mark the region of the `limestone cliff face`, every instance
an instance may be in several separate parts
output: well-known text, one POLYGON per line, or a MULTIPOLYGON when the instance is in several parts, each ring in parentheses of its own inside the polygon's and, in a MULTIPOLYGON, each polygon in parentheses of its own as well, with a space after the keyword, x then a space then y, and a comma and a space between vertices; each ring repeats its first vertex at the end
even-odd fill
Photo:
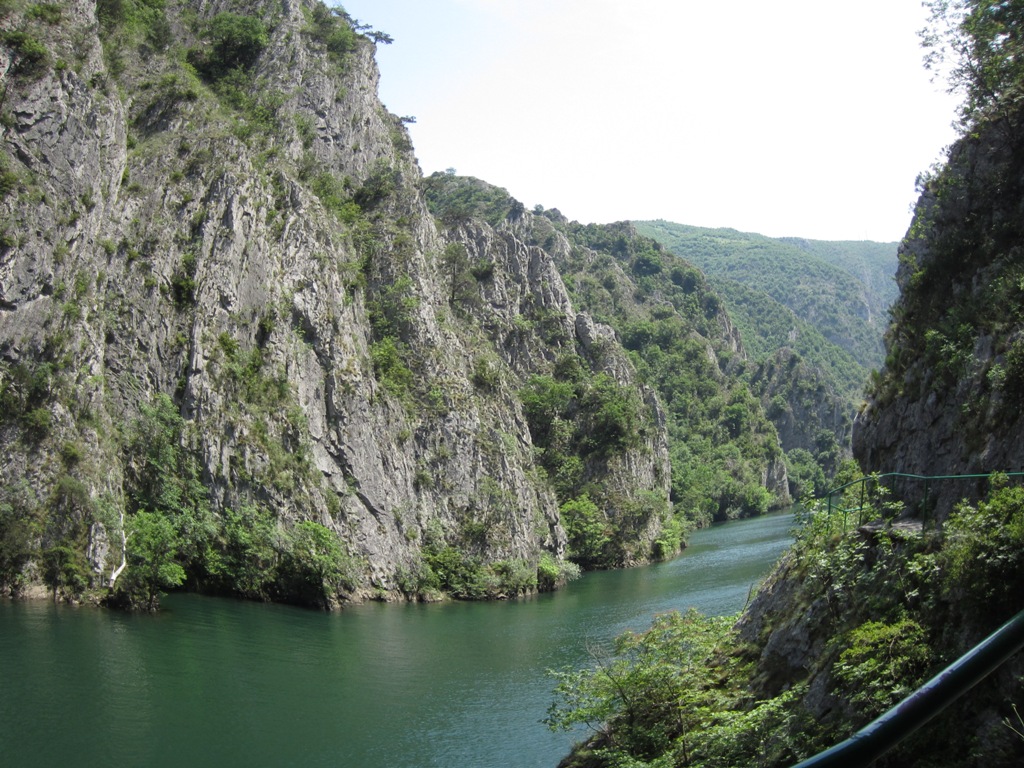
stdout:
MULTIPOLYGON (((590 372, 606 371, 622 385, 637 387, 632 367, 608 330, 575 311, 547 250, 520 240, 518 221, 471 222, 441 233, 421 197, 421 175, 403 124, 379 103, 373 43, 353 34, 340 50, 337 24, 312 0, 167 2, 165 16, 147 33, 98 18, 95 2, 62 3, 59 20, 47 23, 14 10, 0 27, 27 31, 48 53, 34 64, 12 36, 0 50, 6 90, 1 131, 5 193, 0 205, 0 350, 5 397, 32 410, 38 428, 9 412, 0 426, 3 483, 27 480, 42 505, 63 476, 84 484, 91 502, 75 513, 88 541, 93 578, 101 585, 118 558, 116 510, 125 508, 125 429, 158 394, 169 396, 188 426, 183 440, 217 511, 255 502, 271 510, 282 529, 310 519, 334 531, 361 565, 356 593, 388 597, 416 591, 407 578, 421 568, 424 542, 452 545, 485 561, 536 562, 543 551, 561 558, 566 541, 554 493, 539 471, 518 390, 530 375, 549 373, 559 356, 572 355, 590 372), (213 71, 218 43, 210 22, 225 12, 262 20, 267 38, 239 81, 213 71), (540 314, 558 326, 543 333, 522 319, 540 314), (463 251, 477 268, 471 280, 452 258, 463 251)), ((667 499, 669 479, 664 421, 654 396, 643 391, 648 429, 641 444, 587 465, 588 478, 627 500, 648 492, 667 499)), ((634 535, 631 561, 647 559, 661 519, 652 515, 634 535)), ((620 510, 610 501, 601 511, 613 523, 620 510)))
POLYGON ((852 423, 847 402, 836 393, 821 370, 807 364, 791 349, 783 348, 759 365, 751 377, 752 388, 758 395, 778 433, 780 443, 784 450, 804 449, 817 457, 828 475, 834 474, 840 462, 850 457, 849 447, 852 427, 852 423))
MULTIPOLYGON (((1024 432, 1020 405, 1024 370, 1024 283, 1022 208, 1024 204, 1024 143, 1015 125, 1020 116, 983 127, 953 146, 946 167, 926 184, 908 235, 900 248, 900 265, 897 278, 902 294, 892 310, 892 323, 887 335, 887 363, 873 382, 871 395, 854 428, 854 452, 866 472, 904 472, 930 475, 1014 471, 1024 468, 1024 432)), ((942 515, 960 498, 983 494, 984 485, 960 483, 931 489, 942 515)))

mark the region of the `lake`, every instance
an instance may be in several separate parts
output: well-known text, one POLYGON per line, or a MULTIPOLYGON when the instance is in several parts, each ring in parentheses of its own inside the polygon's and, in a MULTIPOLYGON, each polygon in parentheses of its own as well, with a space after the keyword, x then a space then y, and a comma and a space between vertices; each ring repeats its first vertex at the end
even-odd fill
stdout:
POLYGON ((169 595, 157 615, 131 615, 93 608, 0 600, 0 763, 11 766, 342 766, 354 768, 527 768, 554 765, 583 734, 552 733, 540 722, 553 698, 548 669, 585 666, 625 629, 644 630, 655 613, 694 607, 708 614, 725 615, 742 609, 752 588, 791 541, 792 514, 778 514, 728 523, 695 533, 683 555, 669 562, 636 569, 591 573, 558 592, 518 601, 486 603, 453 602, 429 605, 364 604, 328 614, 287 607, 189 595, 169 595))

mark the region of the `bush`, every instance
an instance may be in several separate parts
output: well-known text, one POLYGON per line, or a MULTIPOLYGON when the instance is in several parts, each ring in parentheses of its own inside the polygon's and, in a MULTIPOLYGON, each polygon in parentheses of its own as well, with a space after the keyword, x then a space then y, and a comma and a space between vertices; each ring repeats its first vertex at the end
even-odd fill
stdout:
POLYGON ((62 14, 61 8, 57 5, 52 3, 37 3, 28 7, 27 15, 31 18, 37 19, 49 24, 56 24, 60 22, 62 14))
POLYGON ((187 251, 182 257, 181 263, 172 276, 171 280, 172 296, 175 306, 179 310, 184 310, 196 303, 196 291, 198 287, 196 276, 198 266, 195 254, 187 251))
MULTIPOLYGON (((974 618, 988 619, 988 624, 1002 621, 1019 608, 1020 587, 1024 582, 1024 487, 1003 487, 994 491, 987 500, 974 507, 962 504, 945 523, 945 542, 941 556, 944 592, 951 597, 957 597, 968 591, 973 599, 963 601, 974 618)), ((995 486, 1001 480, 994 476, 995 486)))
POLYGON ((840 647, 846 646, 833 667, 837 693, 859 714, 862 725, 879 713, 889 709, 918 687, 929 670, 932 654, 923 628, 914 620, 904 619, 891 624, 879 621, 869 621, 833 641, 840 647))
POLYGON ((309 184, 326 209, 332 213, 343 223, 350 226, 354 225, 363 217, 363 212, 359 205, 353 201, 345 183, 339 180, 329 172, 325 171, 314 177, 309 184))
POLYGON ((281 562, 279 586, 284 590, 283 597, 287 600, 314 607, 330 608, 342 593, 354 590, 357 585, 356 567, 344 550, 338 536, 321 524, 307 520, 299 523, 289 532, 281 562))
POLYGON ((500 370, 500 365, 497 359, 493 357, 484 357, 482 356, 475 359, 473 365, 473 369, 471 378, 474 385, 481 390, 490 391, 496 390, 501 381, 500 370))
POLYGON ((271 593, 276 577, 276 567, 279 556, 276 523, 271 513, 263 507, 246 505, 236 510, 229 508, 223 510, 223 540, 219 575, 229 590, 247 598, 266 599, 271 593))
POLYGON ((127 41, 141 34, 149 44, 159 49, 165 49, 171 41, 172 31, 166 16, 165 0, 97 0, 96 11, 104 44, 104 49, 112 72, 116 75, 123 65, 119 48, 127 41))
POLYGON ((487 572, 479 559, 465 554, 453 546, 447 545, 441 546, 431 545, 426 548, 424 558, 425 563, 433 575, 431 581, 435 581, 439 588, 453 597, 467 599, 479 599, 489 596, 492 585, 489 581, 487 572))
POLYGON ((321 3, 317 3, 310 13, 310 23, 306 31, 314 39, 323 44, 331 58, 340 63, 346 54, 354 50, 357 45, 357 36, 354 30, 341 18, 321 3))
POLYGON ((210 20, 203 35, 209 46, 205 52, 192 51, 190 57, 197 69, 209 79, 216 81, 236 69, 247 70, 253 66, 269 42, 269 36, 265 25, 261 20, 255 17, 226 12, 220 12, 210 20))
POLYGON ((538 570, 525 560, 503 560, 492 564, 491 569, 497 578, 497 596, 504 597, 512 597, 523 594, 529 594, 538 588, 538 570))
POLYGON ((13 596, 18 596, 25 583, 25 568, 36 552, 36 542, 40 528, 36 510, 37 504, 34 493, 28 483, 24 482, 0 487, 0 586, 6 587, 13 596))
POLYGON ((16 61, 13 69, 15 73, 30 76, 39 74, 47 65, 49 61, 49 53, 45 46, 35 38, 22 31, 3 31, 2 36, 3 42, 12 49, 16 57, 16 61))
POLYGON ((18 188, 19 178, 17 174, 7 168, 6 160, 0 163, 0 200, 5 198, 18 188))
POLYGON ((377 380, 386 391, 402 401, 407 397, 413 382, 413 373, 405 364, 395 341, 392 337, 387 337, 371 345, 370 351, 374 374, 377 380))
POLYGON ((44 583, 51 588, 54 601, 60 598, 68 600, 76 600, 85 592, 89 582, 87 565, 83 554, 76 548, 67 544, 59 544, 42 551, 42 575, 44 583))
POLYGON ((718 647, 728 641, 734 617, 708 618, 692 610, 683 615, 676 612, 656 616, 650 629, 643 633, 627 632, 615 640, 615 657, 601 660, 595 669, 554 672, 556 700, 549 708, 545 722, 552 730, 568 730, 580 723, 611 737, 601 740, 601 765, 640 765, 664 755, 673 755, 678 761, 656 763, 660 765, 722 764, 693 761, 690 752, 722 712, 731 710, 725 702, 746 677, 738 666, 732 664, 712 675, 707 672, 718 647), (729 687, 724 692, 716 683, 720 680, 729 687))
POLYGON ((543 552, 538 562, 537 569, 537 586, 540 592, 553 591, 566 582, 580 578, 580 567, 571 561, 558 560, 549 552, 543 552))

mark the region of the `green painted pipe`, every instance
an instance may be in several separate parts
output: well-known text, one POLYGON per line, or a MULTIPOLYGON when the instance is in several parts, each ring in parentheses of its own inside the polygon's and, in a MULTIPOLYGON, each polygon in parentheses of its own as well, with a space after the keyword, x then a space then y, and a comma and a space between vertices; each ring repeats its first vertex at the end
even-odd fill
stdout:
POLYGON ((901 702, 845 741, 798 764, 795 768, 856 768, 868 765, 924 725, 997 668, 1024 646, 1024 611, 1021 611, 981 642, 901 702))

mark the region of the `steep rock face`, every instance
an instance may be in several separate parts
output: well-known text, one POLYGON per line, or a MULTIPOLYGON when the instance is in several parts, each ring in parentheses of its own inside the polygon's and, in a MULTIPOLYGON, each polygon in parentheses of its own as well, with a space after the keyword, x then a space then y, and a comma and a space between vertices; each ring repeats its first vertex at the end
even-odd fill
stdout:
MULTIPOLYGON (((193 457, 216 516, 252 503, 271 511, 281 531, 306 519, 332 530, 358 565, 351 591, 388 597, 426 590, 424 547, 450 547, 488 564, 507 560, 535 566, 542 551, 562 557, 566 540, 554 493, 539 471, 518 390, 528 376, 549 371, 559 353, 573 356, 585 370, 608 371, 623 386, 636 387, 632 368, 601 327, 577 315, 547 252, 518 240, 513 222, 469 222, 457 233, 440 234, 419 193, 420 175, 404 126, 378 102, 373 45, 315 2, 169 2, 146 23, 96 14, 95 3, 70 2, 53 24, 15 12, 2 23, 31 33, 49 51, 46 59, 28 68, 23 50, 7 45, 2 62, 9 81, 2 130, 5 163, 4 246, 0 260, 0 348, 5 402, 34 414, 5 413, 1 428, 4 483, 29 482, 43 523, 37 549, 89 547, 91 581, 103 585, 121 558, 119 510, 131 511, 137 465, 125 448, 145 406, 167 395, 185 423, 180 445, 193 457), (265 33, 250 60, 228 60, 217 23, 257 19, 265 33), (561 318, 557 344, 519 320, 527 311, 561 318), (447 257, 462 247, 488 270, 466 283, 447 257), (72 511, 57 510, 63 479, 86 488, 72 511)), ((646 392, 646 439, 587 467, 588 477, 628 499, 646 491, 667 498, 669 482, 663 420, 655 400, 646 392)), ((662 519, 651 515, 630 545, 631 561, 646 560, 662 519)), ((620 510, 609 501, 601 511, 613 522, 620 510)))
POLYGON ((842 460, 849 458, 852 421, 846 401, 833 390, 822 371, 807 364, 791 349, 783 348, 759 365, 751 377, 751 386, 760 399, 778 434, 780 443, 786 452, 801 448, 816 456, 828 476, 834 474, 842 460))
MULTIPOLYGON (((1024 325, 1022 321, 1024 260, 1022 218, 1024 203, 1024 144, 1019 130, 1012 130, 1020 115, 985 127, 955 144, 944 169, 926 184, 910 230, 900 249, 899 285, 902 293, 892 312, 893 321, 887 335, 888 358, 884 370, 872 383, 871 398, 854 425, 854 453, 866 471, 899 472, 935 475, 1022 470, 1024 458, 1024 435, 1020 396, 1024 375, 1024 325)), ((978 498, 986 484, 967 481, 939 484, 929 490, 940 515, 962 497, 978 498)))
MULTIPOLYGON (((742 373, 747 358, 739 333, 719 295, 711 287, 706 277, 690 263, 671 254, 653 239, 640 235, 629 221, 605 225, 568 223, 555 211, 544 212, 553 229, 568 233, 571 249, 552 252, 578 303, 615 326, 627 350, 665 403, 673 458, 673 501, 701 523, 754 514, 791 503, 786 465, 777 434, 757 399, 753 397, 742 373)), ((539 223, 534 238, 545 239, 545 228, 539 223)))

